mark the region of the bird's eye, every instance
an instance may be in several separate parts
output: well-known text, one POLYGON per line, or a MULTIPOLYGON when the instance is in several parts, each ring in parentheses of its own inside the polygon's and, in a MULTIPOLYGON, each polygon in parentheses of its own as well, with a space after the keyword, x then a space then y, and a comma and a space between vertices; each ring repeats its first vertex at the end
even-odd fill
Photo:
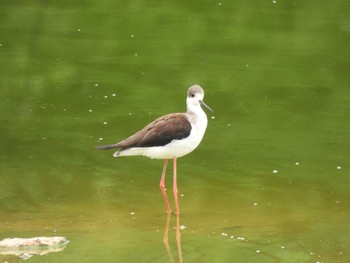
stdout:
POLYGON ((192 98, 195 97, 195 96, 192 92, 190 95, 192 98))

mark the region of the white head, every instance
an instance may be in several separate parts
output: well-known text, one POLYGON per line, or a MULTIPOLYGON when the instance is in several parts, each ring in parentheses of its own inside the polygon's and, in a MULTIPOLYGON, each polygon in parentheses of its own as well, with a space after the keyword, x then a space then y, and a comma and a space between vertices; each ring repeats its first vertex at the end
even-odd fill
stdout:
POLYGON ((208 109, 213 112, 213 111, 209 106, 205 104, 203 100, 204 98, 204 91, 198 84, 192 86, 188 89, 187 98, 187 111, 194 111, 195 108, 200 107, 200 105, 202 105, 206 107, 208 109))

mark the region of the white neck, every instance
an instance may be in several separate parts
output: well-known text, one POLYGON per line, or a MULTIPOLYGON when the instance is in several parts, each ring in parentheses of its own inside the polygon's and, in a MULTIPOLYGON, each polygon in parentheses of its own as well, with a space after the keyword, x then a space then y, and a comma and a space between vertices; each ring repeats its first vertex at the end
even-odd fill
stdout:
POLYGON ((199 128, 204 131, 203 132, 203 134, 205 130, 207 125, 207 117, 205 113, 201 107, 199 102, 195 100, 188 98, 187 101, 187 111, 186 113, 190 121, 195 127, 195 128, 199 128))

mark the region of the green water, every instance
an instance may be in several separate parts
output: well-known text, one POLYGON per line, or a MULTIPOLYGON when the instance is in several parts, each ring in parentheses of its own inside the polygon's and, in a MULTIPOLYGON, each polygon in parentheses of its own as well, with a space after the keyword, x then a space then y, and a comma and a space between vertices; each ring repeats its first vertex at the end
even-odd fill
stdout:
MULTIPOLYGON (((181 257, 184 262, 350 262, 350 222, 349 134, 350 126, 350 5, 349 1, 162 1, 104 1, 2 1, 0 11, 0 136, 0 239, 9 237, 64 236, 71 241, 63 251, 30 258, 27 262, 179 262, 181 257), (136 131, 160 115, 185 110, 186 89, 196 82, 206 90, 205 101, 216 113, 208 113, 209 125, 199 149, 177 161, 181 216, 171 216, 168 235, 170 255, 162 241, 168 218, 159 187, 162 161, 136 157, 114 159, 111 152, 94 150, 95 145, 117 142, 136 131), (181 226, 181 240, 176 233, 176 224, 181 226)), ((0 261, 17 262, 22 260, 14 256, 0 255, 0 261)), ((171 189, 171 171, 169 167, 166 185, 171 189)), ((173 207, 173 199, 169 190, 169 198, 173 207)))

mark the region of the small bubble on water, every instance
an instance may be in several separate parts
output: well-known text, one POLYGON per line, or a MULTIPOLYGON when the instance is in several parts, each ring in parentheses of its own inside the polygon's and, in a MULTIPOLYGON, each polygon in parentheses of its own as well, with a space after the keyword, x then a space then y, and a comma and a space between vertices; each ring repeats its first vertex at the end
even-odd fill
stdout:
POLYGON ((337 166, 336 169, 339 170, 343 167, 340 166, 337 166))
POLYGON ((107 122, 103 122, 104 125, 107 125, 107 122))
POLYGON ((298 162, 296 162, 295 165, 297 165, 297 166, 301 164, 298 162))
POLYGON ((226 233, 221 233, 222 236, 228 236, 228 234, 226 233))
POLYGON ((278 173, 278 170, 274 170, 272 171, 274 174, 278 173))
POLYGON ((182 230, 186 229, 186 226, 184 225, 182 225, 178 227, 180 228, 178 229, 182 230))
POLYGON ((114 93, 111 95, 114 97, 117 95, 114 93))

